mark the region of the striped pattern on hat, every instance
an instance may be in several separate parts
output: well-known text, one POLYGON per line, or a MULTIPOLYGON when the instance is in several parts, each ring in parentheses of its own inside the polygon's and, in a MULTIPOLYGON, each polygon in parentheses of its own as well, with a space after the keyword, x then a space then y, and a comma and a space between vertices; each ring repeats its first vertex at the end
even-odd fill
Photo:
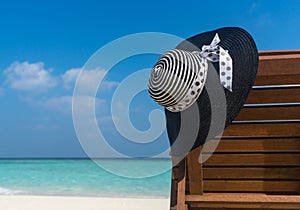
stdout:
POLYGON ((150 77, 148 86, 150 95, 157 103, 163 106, 170 111, 175 112, 183 111, 192 105, 196 101, 200 94, 204 86, 206 78, 207 73, 208 65, 206 58, 203 58, 199 53, 195 53, 178 49, 174 49, 169 51, 162 55, 153 68, 150 77))

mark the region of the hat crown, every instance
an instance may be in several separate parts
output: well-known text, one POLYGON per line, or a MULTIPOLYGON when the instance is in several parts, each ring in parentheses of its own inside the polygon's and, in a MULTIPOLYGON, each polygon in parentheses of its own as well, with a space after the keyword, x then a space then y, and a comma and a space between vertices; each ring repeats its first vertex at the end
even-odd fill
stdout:
MULTIPOLYGON (((186 108, 190 103, 192 101, 187 99, 189 92, 194 84, 198 76, 199 72, 207 67, 206 60, 200 56, 194 53, 187 51, 177 49, 173 49, 163 54, 153 67, 149 81, 149 91, 150 95, 156 102, 170 110, 175 111, 180 111, 186 108), (184 104, 183 101, 187 101, 184 104)), ((193 95, 197 95, 195 92, 193 95)))

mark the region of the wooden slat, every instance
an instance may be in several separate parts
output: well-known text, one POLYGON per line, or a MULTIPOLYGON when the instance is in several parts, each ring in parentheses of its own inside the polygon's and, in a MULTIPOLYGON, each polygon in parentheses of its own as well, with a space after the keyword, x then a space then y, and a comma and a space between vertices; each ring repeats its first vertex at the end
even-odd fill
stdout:
POLYGON ((279 75, 269 76, 258 76, 255 81, 254 85, 279 85, 296 84, 300 84, 300 77, 299 73, 297 74, 283 75, 277 76, 279 75))
MULTIPOLYGON (((210 209, 214 208, 218 210, 224 208, 229 209, 233 208, 238 209, 255 209, 253 208, 260 209, 289 209, 300 210, 300 201, 298 196, 279 196, 281 195, 271 196, 263 194, 244 194, 238 193, 240 194, 234 193, 207 193, 203 196, 193 195, 187 195, 186 198, 187 203, 192 207, 201 207, 201 210, 205 208, 210 209)), ((193 210, 196 208, 190 208, 193 210)))
POLYGON ((264 210, 283 210, 287 209, 292 210, 299 210, 299 204, 295 204, 291 203, 282 204, 270 203, 266 204, 258 203, 260 204, 254 203, 239 203, 231 202, 213 203, 205 202, 205 203, 198 204, 200 203, 195 204, 191 204, 189 210, 251 210, 255 209, 264 210))
POLYGON ((295 55, 281 56, 269 56, 271 57, 261 56, 259 58, 259 63, 258 76, 282 75, 288 75, 299 74, 300 58, 299 54, 295 55))
POLYGON ((300 119, 300 106, 292 106, 290 107, 272 107, 252 108, 243 108, 235 120, 279 120, 296 119, 300 119))
POLYGON ((171 189, 170 204, 171 209, 173 207, 175 208, 177 204, 177 190, 178 188, 177 183, 178 177, 175 176, 174 169, 172 169, 172 174, 171 189))
POLYGON ((179 163, 179 178, 178 183, 177 200, 177 210, 186 210, 185 198, 186 182, 186 158, 179 163))
POLYGON ((252 179, 270 179, 291 180, 300 180, 300 167, 286 168, 262 168, 260 167, 256 168, 252 167, 248 168, 239 168, 237 171, 237 168, 228 167, 222 168, 205 168, 204 166, 203 171, 203 175, 204 179, 243 179, 247 180, 252 179))
POLYGON ((292 55, 294 57, 300 57, 300 50, 294 49, 296 50, 267 50, 259 51, 259 56, 262 57, 262 56, 266 58, 270 58, 270 56, 272 56, 271 59, 273 56, 273 58, 277 56, 283 57, 286 56, 290 57, 292 55))
POLYGON ((194 194, 196 194, 201 195, 203 192, 203 182, 202 184, 203 177, 202 168, 202 164, 200 164, 198 160, 200 155, 201 147, 199 147, 188 154, 187 158, 188 172, 189 186, 188 184, 189 193, 193 195, 194 194))
POLYGON ((274 103, 283 103, 296 102, 300 102, 300 88, 283 88, 281 89, 255 89, 251 90, 246 102, 246 104, 255 104, 274 103))
POLYGON ((251 193, 253 194, 245 193, 206 193, 203 195, 187 195, 186 197, 186 201, 189 202, 200 202, 204 201, 211 202, 220 202, 224 201, 239 202, 249 202, 247 201, 256 202, 269 202, 284 203, 289 202, 294 203, 298 203, 300 204, 299 196, 292 195, 290 196, 274 195, 270 195, 259 193, 251 193))
POLYGON ((268 154, 254 154, 248 153, 250 154, 213 154, 204 164, 203 162, 203 166, 300 166, 300 155, 299 153, 295 154, 290 153, 268 154))
POLYGON ((182 161, 184 160, 180 160, 176 157, 172 157, 172 163, 173 167, 172 170, 172 174, 173 178, 178 179, 176 180, 180 180, 184 175, 182 171, 183 170, 182 167, 182 163, 183 165, 182 161))
POLYGON ((233 124, 226 128, 223 134, 223 136, 300 136, 300 123, 277 123, 275 124, 233 124))
POLYGON ((295 51, 294 53, 288 54, 267 55, 263 53, 261 54, 260 58, 257 78, 254 85, 277 85, 282 84, 300 84, 300 76, 299 72, 300 60, 299 52, 295 51))
MULTIPOLYGON (((219 206, 224 206, 224 204, 220 205, 221 204, 217 204, 217 207, 211 207, 216 205, 215 204, 209 205, 211 204, 203 203, 205 204, 203 205, 207 207, 204 207, 200 204, 196 203, 197 204, 191 204, 188 210, 220 210, 220 207, 222 210, 225 208, 223 208, 219 206)), ((228 205, 226 205, 227 207, 224 209, 228 210, 253 210, 253 208, 249 208, 249 206, 242 205, 244 206, 242 208, 240 204, 237 208, 235 204, 235 206, 230 206, 232 207, 228 208, 228 205)), ((279 210, 277 207, 276 209, 272 209, 275 210, 279 210)), ((265 207, 264 210, 266 209, 265 207)), ((174 209, 169 209, 172 210, 174 209)), ((261 210, 261 208, 259 209, 261 210)), ((296 209, 298 210, 298 208, 296 209)), ((281 208, 280 210, 282 210, 281 208)))
POLYGON ((188 210, 251 210, 255 209, 264 210, 283 210, 287 209, 292 210, 299 210, 299 204, 278 204, 270 203, 269 205, 265 204, 260 204, 252 203, 254 204, 246 203, 233 203, 229 202, 215 203, 211 203, 205 202, 205 203, 198 204, 200 203, 192 204, 191 204, 188 210))
POLYGON ((205 180, 204 183, 204 191, 207 192, 262 192, 273 192, 284 193, 282 192, 291 193, 299 193, 300 191, 300 181, 259 181, 255 180, 251 181, 242 180, 244 181, 228 180, 205 180))
MULTIPOLYGON (((299 152, 300 154, 300 138, 280 138, 276 139, 247 139, 243 140, 235 139, 221 139, 215 152, 262 152, 266 153, 271 152, 299 152)), ((217 141, 215 140, 209 140, 212 141, 217 141)))
POLYGON ((184 202, 185 191, 186 179, 186 159, 181 160, 180 161, 178 157, 173 156, 172 159, 172 165, 174 166, 172 169, 172 175, 171 190, 170 207, 177 210, 185 210, 181 208, 185 205, 184 202))

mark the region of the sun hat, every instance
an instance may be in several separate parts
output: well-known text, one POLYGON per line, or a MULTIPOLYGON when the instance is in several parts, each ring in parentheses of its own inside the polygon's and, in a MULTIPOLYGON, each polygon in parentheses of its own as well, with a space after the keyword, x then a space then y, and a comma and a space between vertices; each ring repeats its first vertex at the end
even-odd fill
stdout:
MULTIPOLYGON (((238 114, 246 100, 255 80, 258 67, 258 53, 256 45, 253 39, 249 33, 243 29, 235 27, 225 27, 210 32, 202 33, 187 39, 181 43, 175 48, 163 54, 156 63, 153 68, 149 79, 148 90, 152 98, 159 104, 165 107, 165 112, 167 124, 168 137, 171 145, 174 144, 179 134, 181 126, 181 118, 193 106, 198 106, 199 113, 198 114, 199 122, 190 121, 197 126, 195 141, 191 149, 193 149, 203 144, 208 139, 213 138, 222 132, 221 128, 214 131, 213 133, 209 132, 212 121, 212 106, 209 94, 207 90, 207 85, 213 83, 218 88, 222 87, 222 91, 224 91, 226 102, 226 109, 225 124, 222 130, 230 124, 238 114)), ((191 134, 182 137, 177 141, 185 141, 191 134)), ((191 114, 190 118, 196 117, 191 114)))

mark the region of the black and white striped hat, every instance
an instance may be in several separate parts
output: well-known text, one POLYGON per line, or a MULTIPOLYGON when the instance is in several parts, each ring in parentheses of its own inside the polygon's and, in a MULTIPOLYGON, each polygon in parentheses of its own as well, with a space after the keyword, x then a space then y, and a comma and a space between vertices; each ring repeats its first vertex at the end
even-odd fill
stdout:
POLYGON ((155 65, 153 69, 149 83, 149 91, 152 98, 161 105, 166 107, 166 109, 174 112, 183 110, 187 108, 193 104, 196 100, 201 92, 205 82, 208 65, 205 59, 198 54, 182 50, 175 49, 169 51, 163 55, 155 65))
POLYGON ((198 130, 197 139, 193 148, 203 144, 207 138, 212 138, 220 133, 216 133, 208 137, 208 133, 211 123, 211 109, 212 105, 210 101, 206 85, 212 73, 219 76, 213 78, 217 85, 223 88, 226 99, 226 118, 225 127, 229 125, 238 114, 246 100, 255 80, 258 67, 258 53, 256 45, 250 34, 241 28, 233 27, 226 27, 194 36, 182 42, 174 49, 167 52, 161 56, 154 66, 151 73, 149 81, 148 88, 150 95, 155 101, 166 108, 167 127, 170 143, 173 144, 179 132, 181 115, 195 103, 199 107, 200 122, 197 122, 198 130))
POLYGON ((208 62, 219 62, 220 66, 220 83, 228 90, 232 91, 232 59, 228 51, 219 46, 220 39, 217 32, 210 45, 203 45, 201 50, 192 51, 192 52, 184 50, 178 49, 171 50, 162 55, 153 68, 149 82, 149 92, 151 97, 162 106, 166 107, 169 111, 176 112, 182 111, 190 107, 198 98, 205 84, 208 67, 208 62))

